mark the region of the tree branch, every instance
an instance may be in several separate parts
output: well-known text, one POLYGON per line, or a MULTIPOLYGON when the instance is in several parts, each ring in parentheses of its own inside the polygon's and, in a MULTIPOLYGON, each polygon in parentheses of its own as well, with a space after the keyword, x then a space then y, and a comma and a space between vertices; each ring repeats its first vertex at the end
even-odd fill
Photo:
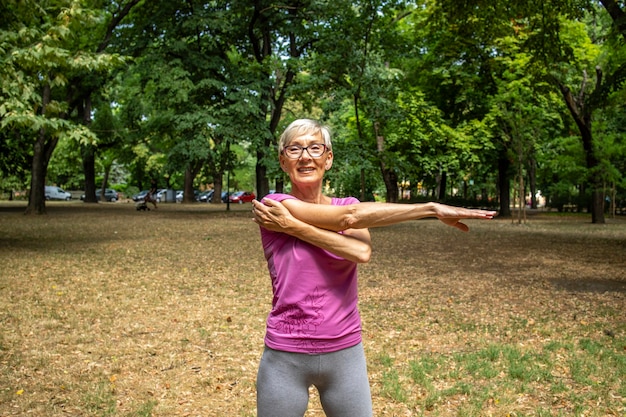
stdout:
POLYGON ((107 28, 104 38, 98 46, 96 52, 99 53, 103 52, 109 44, 114 30, 119 24, 128 14, 133 7, 142 0, 130 0, 122 9, 118 8, 119 14, 114 14, 107 28))
POLYGON ((622 37, 626 40, 626 12, 624 12, 616 0, 599 0, 603 5, 611 17, 617 28, 622 37))

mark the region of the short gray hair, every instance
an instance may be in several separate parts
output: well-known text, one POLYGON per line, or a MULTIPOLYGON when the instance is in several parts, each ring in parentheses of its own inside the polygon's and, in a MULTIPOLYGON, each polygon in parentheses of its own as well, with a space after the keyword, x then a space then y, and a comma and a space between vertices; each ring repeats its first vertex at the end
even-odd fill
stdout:
POLYGON ((310 119, 298 119, 289 124, 289 125, 280 136, 279 143, 279 154, 282 152, 283 148, 289 144, 294 138, 307 133, 315 134, 320 133, 325 144, 328 150, 332 150, 331 134, 329 128, 318 121, 310 119))

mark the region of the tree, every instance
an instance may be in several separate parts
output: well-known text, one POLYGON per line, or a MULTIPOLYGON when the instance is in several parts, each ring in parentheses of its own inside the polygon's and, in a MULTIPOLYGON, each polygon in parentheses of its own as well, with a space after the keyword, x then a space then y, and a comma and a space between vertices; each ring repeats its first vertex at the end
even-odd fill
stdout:
POLYGON ((5 104, 0 112, 3 129, 18 130, 29 133, 20 137, 33 149, 29 203, 25 213, 45 214, 44 186, 48 164, 60 137, 67 137, 85 144, 94 143, 98 138, 81 123, 88 121, 90 116, 89 92, 97 87, 88 82, 107 72, 122 61, 118 56, 90 50, 84 45, 87 34, 86 27, 91 27, 99 22, 101 9, 91 8, 85 2, 57 0, 44 2, 10 2, 5 7, 8 13, 0 38, 3 44, 2 93, 5 104))
POLYGON ((336 120, 345 120, 344 110, 348 102, 352 107, 350 121, 355 133, 350 138, 359 159, 368 161, 360 172, 361 183, 360 192, 362 199, 366 199, 366 166, 377 166, 385 188, 386 201, 398 201, 398 176, 400 168, 397 156, 388 144, 389 138, 394 132, 394 121, 400 120, 397 99, 404 75, 398 69, 399 57, 407 45, 398 33, 399 23, 412 12, 406 9, 405 1, 363 1, 355 2, 337 11, 338 17, 332 21, 336 23, 318 40, 315 57, 308 64, 311 76, 307 81, 314 92, 313 96, 323 100, 323 108, 330 117, 337 110, 336 120))
MULTIPOLYGON (((585 12, 598 13, 595 2, 582 0, 572 2, 561 0, 553 0, 542 2, 542 8, 537 8, 535 2, 528 1, 514 2, 479 2, 454 6, 447 0, 437 1, 440 9, 452 22, 465 30, 474 26, 491 37, 502 28, 525 33, 525 38, 522 47, 532 58, 526 70, 540 74, 550 73, 549 78, 560 92, 581 135, 581 139, 586 155, 587 168, 590 176, 588 180, 593 194, 591 209, 593 223, 604 223, 602 211, 603 202, 602 189, 598 181, 597 170, 601 164, 596 153, 591 124, 593 112, 602 107, 611 92, 621 88, 626 73, 623 61, 610 64, 608 75, 603 74, 607 71, 597 70, 594 87, 588 82, 589 72, 585 66, 577 65, 594 56, 584 54, 590 50, 579 42, 585 43, 585 36, 579 31, 577 35, 572 36, 572 22, 581 22, 585 12), (578 67, 581 88, 575 93, 570 83, 573 78, 570 71, 578 67), (475 24, 480 21, 489 23, 475 24)), ((611 17, 617 32, 624 36, 624 12, 621 3, 611 0, 601 1, 611 17)), ((595 40, 603 42, 604 37, 595 40)), ((601 63, 596 61, 596 67, 601 63)))
MULTIPOLYGON (((461 4, 445 1, 425 2, 424 15, 415 14, 416 20, 413 44, 416 58, 407 69, 409 81, 424 91, 425 99, 441 111, 442 119, 450 129, 461 131, 467 128, 482 135, 467 142, 480 149, 481 163, 486 167, 479 170, 471 167, 477 164, 471 162, 464 171, 476 175, 481 174, 482 178, 470 179, 480 184, 487 184, 492 177, 491 172, 498 172, 497 183, 499 192, 500 216, 510 216, 509 194, 510 164, 507 150, 497 134, 484 134, 484 128, 472 129, 482 124, 490 109, 490 98, 497 93, 497 79, 501 77, 504 70, 497 58, 500 51, 497 45, 497 39, 514 33, 509 21, 502 21, 503 10, 489 2, 476 2, 461 4)), ((453 163, 440 166, 438 198, 445 198, 449 177, 456 175, 452 168, 461 168, 453 163)), ((462 172, 464 182, 471 178, 462 172)), ((444 153, 449 158, 455 157, 444 153)))
POLYGON ((2 87, 4 105, 0 114, 2 118, 2 128, 20 132, 23 143, 33 147, 30 195, 26 213, 45 214, 44 185, 48 163, 60 137, 66 136, 85 141, 95 141, 95 136, 85 128, 69 121, 68 116, 72 109, 66 98, 69 91, 69 79, 79 72, 111 65, 112 57, 94 57, 68 48, 71 36, 80 24, 90 19, 91 15, 82 9, 78 3, 73 3, 66 9, 64 1, 46 3, 47 9, 35 2, 28 2, 28 8, 16 3, 8 4, 9 18, 0 36, 3 44, 2 87))
MULTIPOLYGON (((585 159, 592 196, 591 205, 592 223, 605 223, 604 214, 605 197, 603 176, 601 171, 603 165, 599 145, 594 137, 592 125, 594 112, 606 106, 611 93, 621 88, 626 80, 626 61, 606 76, 600 65, 595 67, 595 81, 593 87, 589 87, 589 76, 586 70, 582 69, 582 78, 577 94, 567 84, 555 75, 554 81, 558 86, 569 111, 575 123, 579 130, 585 155, 585 159)), ((626 31, 622 34, 626 39, 626 31)))
POLYGON ((499 146, 506 150, 508 159, 515 171, 515 193, 519 199, 515 203, 519 207, 518 221, 525 217, 526 195, 530 194, 531 206, 536 209, 536 167, 537 159, 535 150, 539 147, 542 140, 563 134, 564 127, 562 123, 558 98, 549 85, 534 73, 526 71, 531 56, 520 49, 520 44, 524 41, 523 34, 517 33, 499 39, 497 43, 499 52, 497 59, 503 69, 501 76, 495 80, 498 88, 497 93, 491 99, 491 109, 486 119, 494 131, 494 137, 500 138, 499 146))
MULTIPOLYGON (((101 165, 103 170, 103 177, 100 186, 100 200, 105 202, 105 190, 108 186, 110 173, 120 151, 120 144, 124 141, 121 134, 121 127, 117 117, 115 116, 109 100, 101 98, 96 103, 94 114, 94 120, 91 126, 91 130, 97 134, 99 139, 96 150, 101 165)), ((91 173, 91 160, 88 155, 94 152, 90 147, 81 146, 83 158, 83 162, 89 161, 89 165, 84 163, 85 181, 85 197, 84 202, 93 202, 98 200, 92 200, 92 197, 88 192, 91 188, 87 179, 87 172, 91 173)))
POLYGON ((9 198, 13 199, 13 190, 18 189, 22 189, 27 177, 32 161, 32 148, 24 148, 21 129, 0 129, 0 189, 9 191, 9 198))
POLYGON ((131 94, 122 99, 126 123, 135 127, 137 139, 152 151, 162 153, 168 162, 163 166, 169 178, 182 172, 184 179, 184 203, 194 202, 193 191, 196 178, 203 169, 214 176, 213 182, 221 187, 221 177, 229 157, 228 145, 240 141, 249 141, 258 136, 259 92, 262 88, 249 64, 237 49, 245 35, 238 20, 230 14, 238 15, 236 10, 229 5, 204 1, 164 2, 146 2, 131 14, 133 24, 119 30, 118 43, 126 45, 125 52, 138 56, 135 65, 129 69, 127 77, 134 81, 129 86, 131 94), (133 96, 138 92, 143 98, 140 112, 134 110, 138 98, 133 96))
POLYGON ((352 6, 346 2, 289 1, 278 4, 265 0, 242 0, 234 2, 229 14, 231 24, 248 36, 237 44, 237 50, 243 56, 252 57, 253 61, 248 63, 250 74, 255 74, 258 81, 259 107, 254 125, 265 127, 262 133, 249 136, 252 140, 252 148, 256 153, 256 186, 258 195, 265 195, 269 190, 268 170, 275 162, 275 142, 278 128, 281 123, 286 103, 298 92, 303 93, 298 89, 309 87, 303 83, 302 74, 308 59, 316 58, 320 41, 341 26, 342 22, 336 16, 341 15, 340 11, 352 6))

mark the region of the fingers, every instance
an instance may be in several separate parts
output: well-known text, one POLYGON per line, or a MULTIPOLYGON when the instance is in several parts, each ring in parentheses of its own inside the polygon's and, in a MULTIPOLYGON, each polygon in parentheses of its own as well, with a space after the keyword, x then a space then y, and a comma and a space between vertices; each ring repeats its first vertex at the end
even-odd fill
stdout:
POLYGON ((468 232, 469 231, 469 227, 465 224, 461 222, 456 222, 453 226, 460 230, 464 232, 468 232))
POLYGON ((264 226, 273 222, 275 215, 272 211, 272 208, 280 204, 270 199, 262 199, 262 201, 255 200, 252 201, 252 212, 254 217, 253 220, 258 224, 264 226))
POLYGON ((253 210, 257 208, 259 208, 263 206, 263 203, 255 199, 252 201, 253 210))
MULTIPOLYGON (((463 218, 484 219, 491 219, 495 216, 497 212, 493 211, 479 210, 469 210, 469 211, 464 214, 466 215, 459 215, 458 218, 463 218)), ((457 213, 460 214, 462 213, 457 213)))
POLYGON ((459 218, 454 219, 450 218, 444 218, 440 219, 440 221, 449 226, 454 227, 464 232, 468 232, 469 231, 469 227, 465 224, 460 221, 459 218))
POLYGON ((470 227, 460 221, 462 219, 481 219, 485 220, 492 219, 497 213, 496 211, 474 210, 469 210, 469 212, 461 213, 456 213, 454 217, 446 217, 439 219, 448 225, 456 228, 464 232, 468 232, 470 227))
POLYGON ((263 209, 263 204, 258 201, 256 199, 252 201, 252 210, 253 216, 254 216, 252 220, 256 223, 258 224, 262 224, 261 214, 263 209))
POLYGON ((275 207, 281 205, 281 203, 275 200, 269 199, 267 199, 263 198, 260 204, 262 204, 269 207, 275 207))

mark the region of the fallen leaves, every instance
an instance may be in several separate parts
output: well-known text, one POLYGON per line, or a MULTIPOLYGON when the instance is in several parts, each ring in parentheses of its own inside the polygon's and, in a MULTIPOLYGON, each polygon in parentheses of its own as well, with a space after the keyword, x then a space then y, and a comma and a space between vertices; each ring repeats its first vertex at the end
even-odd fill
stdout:
MULTIPOLYGON (((49 214, 46 223, 34 226, 20 213, 1 213, 0 224, 7 240, 16 243, 0 252, 3 272, 0 278, 0 373, 4 382, 0 392, 0 415, 32 414, 43 417, 67 415, 100 416, 103 408, 114 404, 116 415, 128 415, 153 403, 151 416, 212 415, 237 416, 254 415, 256 370, 263 347, 264 322, 271 303, 271 288, 257 230, 246 211, 225 213, 198 206, 164 205, 147 217, 117 203, 83 211, 68 204, 67 212, 49 214)), ((385 354, 400 366, 427 354, 448 358, 446 372, 460 373, 451 356, 480 350, 491 344, 509 344, 534 353, 565 337, 614 340, 625 353, 623 327, 612 312, 624 310, 626 289, 626 265, 618 243, 626 237, 626 222, 599 229, 583 223, 564 225, 533 218, 527 228, 512 227, 508 221, 475 222, 467 235, 429 220, 371 230, 374 248, 372 262, 360 267, 360 305, 376 415, 417 415, 425 409, 414 402, 426 401, 424 388, 401 379, 410 395, 406 403, 396 403, 381 395, 382 368, 375 359, 385 354)), ((538 406, 567 414, 573 404, 530 381, 538 395, 495 392, 485 401, 486 415, 528 414, 538 406)), ((429 402, 432 416, 453 416, 472 399, 461 393, 444 403, 429 402)), ((573 386, 568 352, 556 350, 552 375, 573 386)), ((307 417, 324 416, 314 391, 307 417)), ((613 390, 603 407, 621 403, 618 391, 613 390)), ((451 384, 442 373, 433 383, 446 390, 451 384)), ((493 378, 507 378, 505 372, 493 378)))

